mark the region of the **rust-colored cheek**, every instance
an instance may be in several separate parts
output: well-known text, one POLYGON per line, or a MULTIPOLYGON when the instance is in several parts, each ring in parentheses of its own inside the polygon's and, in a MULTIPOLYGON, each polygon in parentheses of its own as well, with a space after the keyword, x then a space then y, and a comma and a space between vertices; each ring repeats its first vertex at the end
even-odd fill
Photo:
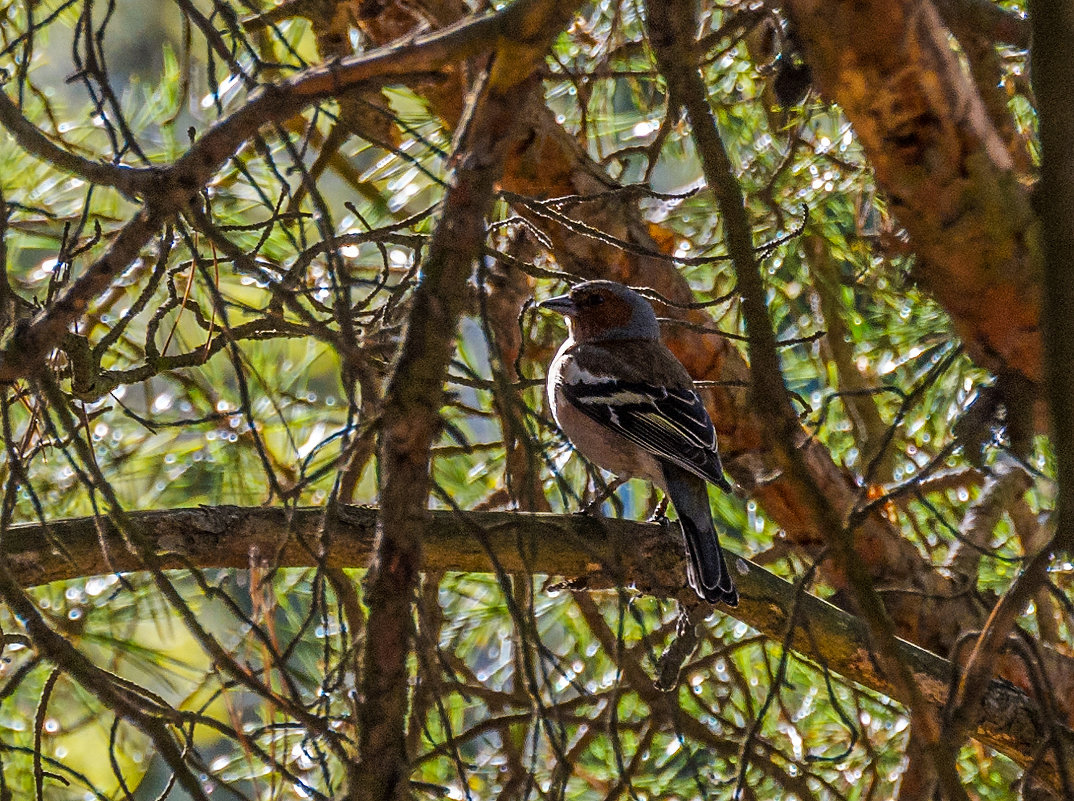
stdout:
POLYGON ((585 307, 575 320, 578 331, 578 338, 583 339, 596 335, 611 328, 619 327, 627 323, 630 319, 632 312, 629 304, 615 297, 606 299, 601 305, 585 307))

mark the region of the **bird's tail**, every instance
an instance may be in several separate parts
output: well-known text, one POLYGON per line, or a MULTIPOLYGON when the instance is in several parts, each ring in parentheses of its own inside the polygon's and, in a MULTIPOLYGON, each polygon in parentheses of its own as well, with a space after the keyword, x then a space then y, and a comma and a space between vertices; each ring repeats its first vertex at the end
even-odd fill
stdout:
POLYGON ((722 602, 735 607, 738 602, 738 595, 731 575, 724 560, 709 506, 705 482, 701 479, 677 468, 670 470, 665 465, 665 477, 667 481, 669 496, 678 514, 685 542, 688 559, 687 570, 687 582, 699 597, 711 603, 722 602))
POLYGON ((679 517, 685 541, 688 558, 687 573, 687 582, 701 598, 711 603, 721 601, 730 606, 738 606, 738 594, 725 562, 715 529, 710 520, 708 527, 700 528, 693 521, 686 517, 679 517))

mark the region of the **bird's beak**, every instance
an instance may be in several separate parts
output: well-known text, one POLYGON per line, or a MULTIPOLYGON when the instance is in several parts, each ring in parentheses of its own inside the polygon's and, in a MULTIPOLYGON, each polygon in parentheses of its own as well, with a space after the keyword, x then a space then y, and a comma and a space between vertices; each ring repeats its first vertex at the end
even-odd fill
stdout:
POLYGON ((569 295, 565 294, 548 299, 538 304, 538 308, 551 310, 564 315, 568 315, 577 309, 569 295))

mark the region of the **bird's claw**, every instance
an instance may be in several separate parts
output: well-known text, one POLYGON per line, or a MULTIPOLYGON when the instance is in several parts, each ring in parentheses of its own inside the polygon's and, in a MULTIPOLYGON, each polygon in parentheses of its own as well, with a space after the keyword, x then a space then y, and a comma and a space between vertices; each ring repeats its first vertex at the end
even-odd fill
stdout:
POLYGON ((658 524, 665 528, 669 525, 669 520, 666 514, 669 503, 669 497, 665 495, 660 501, 646 522, 658 524))
POLYGON ((603 516, 599 513, 604 500, 603 498, 584 505, 580 509, 573 513, 575 516, 598 517, 603 516))
POLYGON ((657 524, 664 528, 669 527, 671 520, 665 513, 659 512, 651 515, 646 522, 652 524, 657 524))

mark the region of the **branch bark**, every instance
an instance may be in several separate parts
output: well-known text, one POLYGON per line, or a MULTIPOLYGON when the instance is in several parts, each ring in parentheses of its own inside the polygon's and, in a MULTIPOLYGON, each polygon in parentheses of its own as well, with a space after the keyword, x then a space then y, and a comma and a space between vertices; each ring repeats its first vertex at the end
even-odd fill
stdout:
POLYGON ((1074 111, 1070 104, 1070 93, 1074 80, 1074 66, 1070 58, 1070 49, 1074 42, 1074 9, 1067 3, 1044 0, 1035 0, 1030 5, 1034 39, 1032 58, 1034 89, 1039 101, 1040 133, 1042 153, 1041 182, 1044 261, 1044 319, 1047 392, 1051 408, 1052 439, 1056 457, 1059 488, 1056 545, 1070 553, 1074 550, 1074 374, 1074 283, 1071 279, 1070 259, 1074 249, 1074 135, 1074 111))
MULTIPOLYGON (((426 571, 491 572, 493 558, 509 572, 585 577, 592 589, 632 584, 648 595, 690 598, 683 585, 682 544, 662 526, 623 520, 532 513, 432 511, 417 520, 426 571)), ((249 568, 251 557, 275 559, 279 567, 316 567, 323 536, 330 543, 322 564, 335 568, 367 566, 372 558, 379 511, 369 507, 342 506, 325 529, 323 508, 293 510, 225 506, 129 513, 143 540, 158 553, 162 568, 212 567, 249 568)), ((803 623, 790 644, 802 658, 819 661, 848 679, 905 703, 894 681, 876 668, 863 622, 821 599, 799 593, 794 585, 732 553, 727 554, 742 596, 734 616, 772 638, 783 639, 797 598, 797 619, 803 623)), ((92 517, 50 523, 48 538, 37 524, 13 526, 5 535, 5 558, 12 577, 26 587, 109 571, 102 555, 102 541, 117 572, 144 569, 111 522, 104 521, 101 538, 92 517), (47 543, 51 541, 64 544, 64 554, 47 543)), ((1026 767, 1033 764, 1052 728, 1028 695, 1004 680, 989 682, 970 735, 1026 767)), ((899 658, 909 668, 920 691, 931 703, 944 704, 954 672, 951 663, 913 644, 898 639, 899 658)), ((1055 763, 1048 756, 1034 774, 1058 788, 1055 763)), ((1057 733, 1068 747, 1074 744, 1074 733, 1061 726, 1057 733)))

